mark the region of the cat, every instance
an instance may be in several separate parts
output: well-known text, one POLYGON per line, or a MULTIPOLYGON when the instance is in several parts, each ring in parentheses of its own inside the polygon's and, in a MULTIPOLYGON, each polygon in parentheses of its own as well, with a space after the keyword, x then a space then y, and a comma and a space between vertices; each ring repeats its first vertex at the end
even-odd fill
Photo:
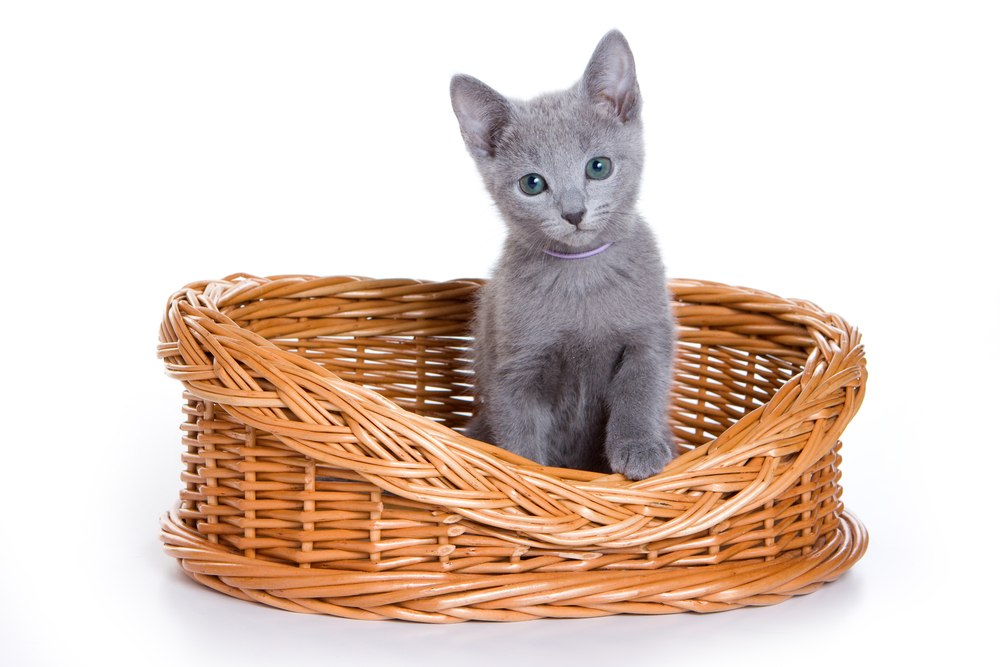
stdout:
POLYGON ((640 114, 641 102, 633 55, 622 33, 612 29, 598 44, 580 81, 567 90, 522 101, 508 99, 474 77, 458 73, 450 82, 452 104, 466 145, 509 230, 502 253, 489 281, 479 291, 472 324, 473 414, 465 433, 547 466, 620 473, 634 481, 658 474, 675 454, 666 416, 676 334, 663 267, 651 230, 635 210, 644 155, 640 114))

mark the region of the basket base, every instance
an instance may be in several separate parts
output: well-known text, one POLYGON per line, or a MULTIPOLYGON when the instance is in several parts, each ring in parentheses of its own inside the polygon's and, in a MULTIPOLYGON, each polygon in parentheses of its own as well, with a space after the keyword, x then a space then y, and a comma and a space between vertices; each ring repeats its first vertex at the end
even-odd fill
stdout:
POLYGON ((161 536, 166 554, 177 558, 185 573, 197 582, 231 596, 294 612, 323 614, 365 620, 395 619, 434 623, 450 623, 468 620, 519 621, 550 617, 573 618, 626 614, 665 614, 689 611, 704 613, 779 603, 793 596, 810 593, 841 576, 864 555, 869 537, 862 523, 846 509, 840 516, 839 527, 807 553, 785 555, 768 560, 730 562, 714 565, 629 572, 598 570, 558 573, 529 572, 506 575, 486 575, 414 571, 370 573, 322 568, 308 568, 243 556, 208 540, 183 524, 176 506, 161 518, 161 536))

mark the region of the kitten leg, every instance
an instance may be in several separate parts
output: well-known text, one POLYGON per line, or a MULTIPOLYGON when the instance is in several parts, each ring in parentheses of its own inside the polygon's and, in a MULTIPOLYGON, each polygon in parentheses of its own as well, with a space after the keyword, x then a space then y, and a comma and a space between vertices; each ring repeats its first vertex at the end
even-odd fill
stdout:
POLYGON ((462 431, 467 437, 487 443, 494 444, 494 438, 490 432, 485 413, 480 406, 477 412, 468 422, 462 431))
POLYGON ((654 346, 640 345, 626 345, 622 352, 615 374, 609 387, 608 400, 609 410, 605 446, 608 461, 612 469, 632 480, 644 479, 659 473, 673 457, 674 448, 666 419, 667 396, 670 376, 670 347, 665 351, 654 346))
POLYGON ((494 445, 543 465, 549 464, 546 457, 547 445, 553 424, 552 407, 542 388, 543 384, 539 375, 539 365, 532 363, 527 367, 501 371, 498 375, 504 379, 497 384, 483 402, 485 412, 483 420, 494 445))

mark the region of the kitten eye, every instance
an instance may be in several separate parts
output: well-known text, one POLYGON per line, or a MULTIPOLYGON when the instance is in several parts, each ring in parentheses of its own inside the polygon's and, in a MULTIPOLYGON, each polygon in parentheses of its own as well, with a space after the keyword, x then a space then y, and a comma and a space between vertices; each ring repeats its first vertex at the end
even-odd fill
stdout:
POLYGON ((586 169, 586 173, 588 178, 596 180, 601 180, 606 178, 611 174, 612 168, 612 164, 610 159, 606 157, 597 157, 588 162, 586 169))
POLYGON ((518 181, 522 192, 530 196, 538 195, 546 189, 546 181, 538 174, 532 173, 524 176, 518 181))

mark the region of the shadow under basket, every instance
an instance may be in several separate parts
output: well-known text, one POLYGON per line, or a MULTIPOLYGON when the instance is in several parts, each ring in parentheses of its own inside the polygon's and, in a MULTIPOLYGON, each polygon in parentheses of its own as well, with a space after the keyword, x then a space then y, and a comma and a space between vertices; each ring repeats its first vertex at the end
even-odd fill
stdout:
POLYGON ((467 355, 472 299, 483 280, 434 282, 299 276, 259 278, 242 274, 188 285, 169 299, 158 347, 168 375, 184 384, 183 487, 179 500, 161 520, 161 540, 191 578, 220 592, 287 610, 355 618, 443 622, 715 611, 776 603, 813 590, 845 573, 865 552, 868 534, 841 503, 839 437, 861 404, 867 376, 859 331, 808 302, 705 281, 670 281, 680 333, 669 419, 680 454, 658 476, 633 483, 617 475, 546 468, 460 434, 472 408, 467 355))

